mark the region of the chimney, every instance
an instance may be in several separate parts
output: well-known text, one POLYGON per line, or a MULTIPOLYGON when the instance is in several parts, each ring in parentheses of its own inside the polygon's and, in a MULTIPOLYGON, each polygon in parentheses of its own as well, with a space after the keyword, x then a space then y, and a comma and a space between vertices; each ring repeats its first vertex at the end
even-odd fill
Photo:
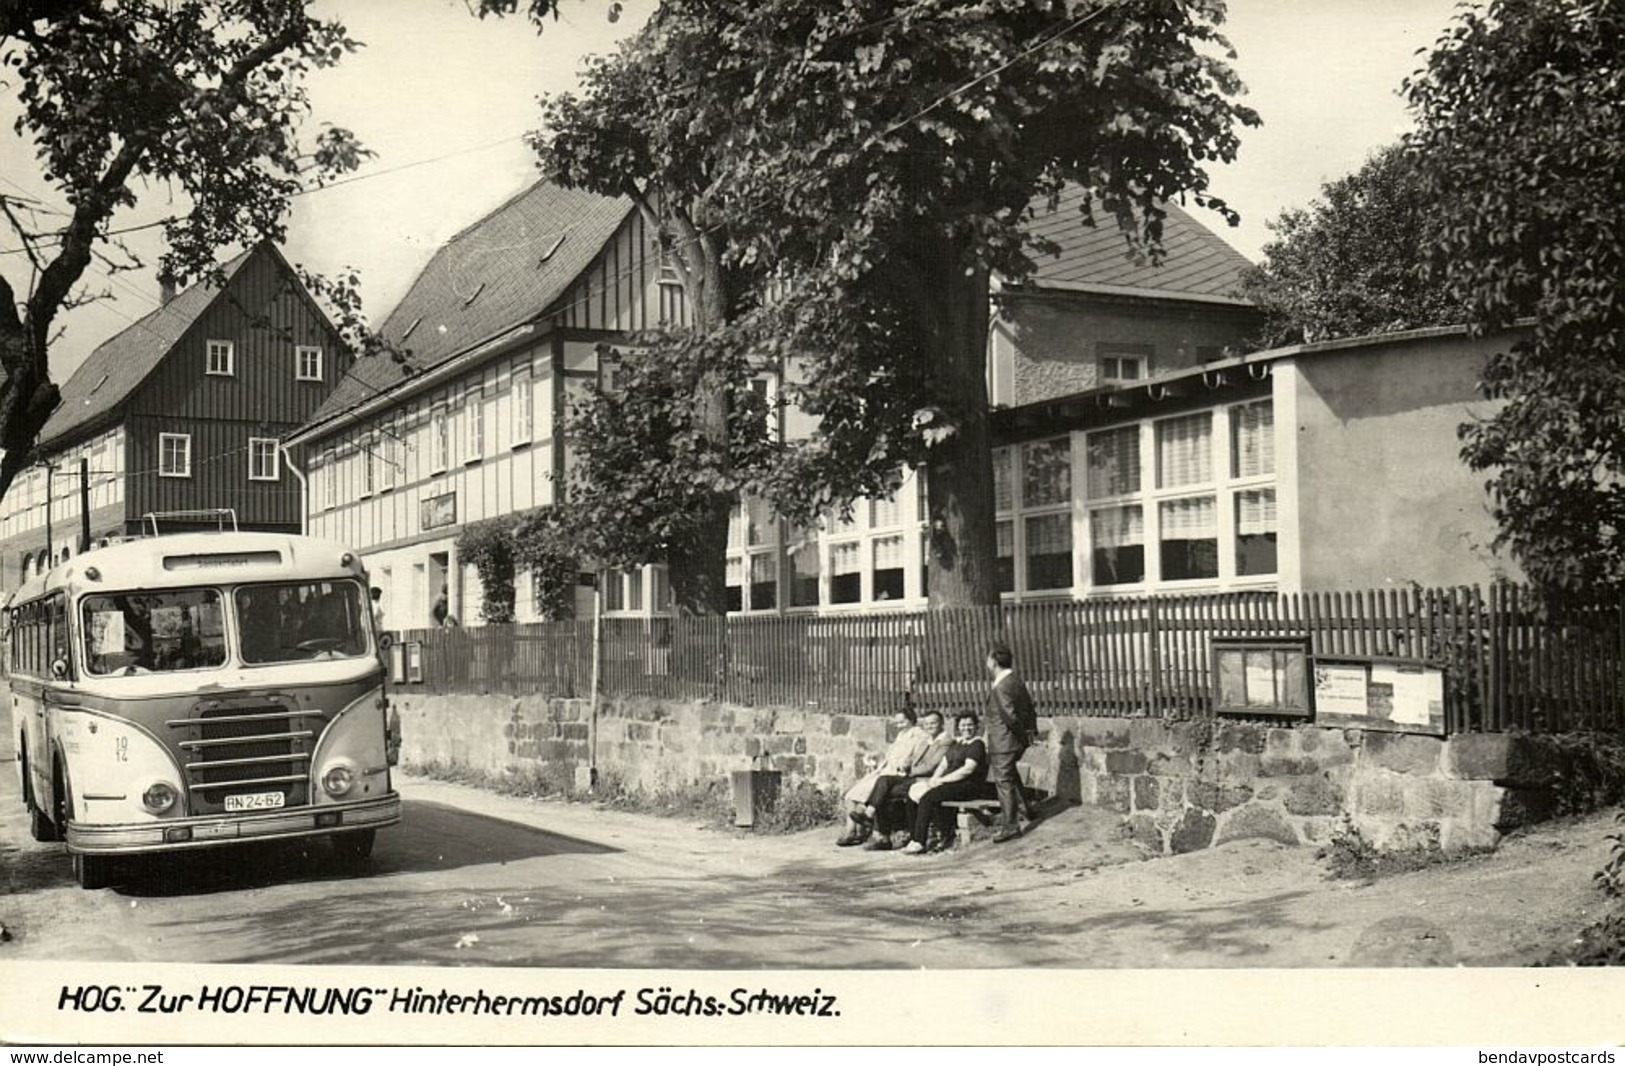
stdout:
POLYGON ((164 306, 173 300, 177 293, 177 285, 173 276, 166 273, 161 273, 158 278, 160 290, 160 305, 164 306))

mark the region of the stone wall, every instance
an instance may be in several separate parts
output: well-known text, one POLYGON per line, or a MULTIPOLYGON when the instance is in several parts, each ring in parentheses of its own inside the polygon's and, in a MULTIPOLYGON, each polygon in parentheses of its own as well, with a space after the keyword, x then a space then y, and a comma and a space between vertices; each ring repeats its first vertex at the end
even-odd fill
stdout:
MULTIPOLYGON (((1126 832, 1157 852, 1182 853, 1240 838, 1263 837, 1291 844, 1324 843, 1345 817, 1377 848, 1436 843, 1448 852, 1493 847, 1503 831, 1549 817, 1556 808, 1554 755, 1550 741, 1494 733, 1443 738, 1303 725, 1278 727, 1244 722, 1057 717, 1042 720, 1040 739, 1022 759, 1028 785, 1065 801, 1098 805, 1121 813, 1126 832)), ((765 765, 821 787, 845 788, 889 742, 887 718, 702 703, 614 700, 599 705, 595 761, 601 777, 627 788, 655 792, 726 779, 730 772, 765 765)), ((522 774, 579 788, 592 761, 593 727, 587 701, 495 696, 406 696, 396 696, 404 733, 403 762, 408 766, 438 765, 497 777, 522 774)))

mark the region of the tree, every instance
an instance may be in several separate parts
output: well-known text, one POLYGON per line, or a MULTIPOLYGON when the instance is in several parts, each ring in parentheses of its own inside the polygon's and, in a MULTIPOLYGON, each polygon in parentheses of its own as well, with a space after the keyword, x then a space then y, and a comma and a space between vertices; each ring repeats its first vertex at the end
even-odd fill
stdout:
POLYGON ((661 243, 665 260, 680 278, 693 315, 690 328, 649 330, 625 351, 608 355, 620 379, 615 391, 591 395, 570 417, 567 435, 577 460, 566 519, 582 555, 613 567, 660 561, 668 566, 674 601, 687 614, 725 613, 725 551, 730 513, 747 481, 751 464, 745 450, 763 445, 763 419, 750 388, 751 366, 728 331, 758 291, 761 272, 727 254, 736 206, 715 179, 716 169, 704 130, 696 127, 708 91, 695 77, 706 60, 666 37, 658 14, 653 24, 622 45, 615 57, 589 59, 582 76, 583 94, 561 94, 544 102, 545 135, 532 136, 544 174, 563 185, 631 199, 661 243))
POLYGON ((190 210, 164 224, 168 245, 159 269, 178 282, 214 275, 217 248, 261 239, 282 240, 289 198, 307 182, 354 169, 365 153, 348 131, 327 127, 306 151, 298 143, 299 128, 309 109, 301 79, 308 70, 333 65, 357 46, 339 23, 309 17, 307 0, 218 0, 177 4, 151 0, 124 0, 115 7, 89 0, 0 2, 0 56, 23 108, 16 129, 36 150, 41 180, 59 190, 69 209, 61 216, 26 198, 0 193, 0 207, 21 244, 29 272, 26 284, 0 277, 0 449, 0 497, 28 463, 39 432, 59 400, 49 376, 48 353, 57 316, 93 298, 80 287, 85 271, 98 258, 113 272, 141 266, 112 226, 118 209, 133 205, 143 185, 168 184, 182 192, 190 210))
MULTIPOLYGON (((840 508, 913 462, 928 469, 932 515, 931 592, 933 606, 996 602, 993 503, 985 376, 991 275, 1019 281, 1033 269, 1025 225, 1033 203, 1077 181, 1094 194, 1078 224, 1093 224, 1095 209, 1110 215, 1132 240, 1157 255, 1162 201, 1184 194, 1234 217, 1208 190, 1203 163, 1234 155, 1234 126, 1257 118, 1230 100, 1241 88, 1221 58, 1220 4, 1139 0, 1107 5, 996 0, 899 4, 891 0, 665 0, 650 27, 643 54, 655 92, 612 96, 602 82, 589 86, 586 106, 628 119, 607 131, 593 157, 665 180, 681 161, 682 189, 703 195, 712 222, 678 238, 680 247, 711 239, 722 262, 749 272, 756 294, 730 308, 728 345, 803 371, 786 379, 785 398, 821 419, 816 437, 777 448, 778 461, 760 469, 668 466, 658 476, 762 491, 790 518, 840 508)), ((580 145, 554 137, 556 158, 577 158, 580 145)), ((704 544, 720 573, 726 545, 715 537, 704 544)))
POLYGON ((1424 263, 1439 217, 1416 155, 1397 145, 1378 150, 1357 172, 1322 186, 1322 198, 1303 208, 1289 209, 1268 224, 1276 238, 1263 248, 1265 261, 1243 278, 1243 293, 1268 316, 1257 344, 1263 347, 1461 323, 1465 312, 1449 300, 1443 286, 1427 276, 1424 263))
POLYGON ((1488 475, 1500 544, 1509 546, 1530 579, 1554 597, 1614 596, 1625 590, 1625 300, 1621 296, 1625 265, 1625 137, 1625 66, 1625 4, 1615 0, 1494 0, 1463 12, 1405 88, 1419 124, 1410 146, 1428 160, 1427 189, 1440 214, 1429 262, 1452 299, 1466 305, 1475 329, 1493 332, 1532 314, 1534 330, 1488 360, 1481 385, 1487 397, 1501 401, 1492 415, 1462 427, 1463 459, 1488 475))

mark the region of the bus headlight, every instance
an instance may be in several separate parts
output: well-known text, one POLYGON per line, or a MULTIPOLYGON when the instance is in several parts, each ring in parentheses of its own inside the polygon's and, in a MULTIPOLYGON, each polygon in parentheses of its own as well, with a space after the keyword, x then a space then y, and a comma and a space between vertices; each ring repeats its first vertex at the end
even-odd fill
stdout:
POLYGON ((349 792, 355 783, 355 772, 353 767, 345 761, 333 765, 324 772, 321 779, 322 786, 330 796, 339 797, 349 792))
POLYGON ((178 793, 174 786, 167 782, 159 781, 150 785, 142 794, 142 804, 151 813, 160 814, 172 808, 178 800, 178 793))

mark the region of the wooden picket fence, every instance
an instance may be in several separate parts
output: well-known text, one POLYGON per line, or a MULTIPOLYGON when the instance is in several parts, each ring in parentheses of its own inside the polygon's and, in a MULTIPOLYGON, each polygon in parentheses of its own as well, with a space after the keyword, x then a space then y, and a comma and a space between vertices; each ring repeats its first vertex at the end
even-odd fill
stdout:
MULTIPOLYGON (((821 616, 605 619, 599 636, 599 692, 607 696, 720 701, 883 715, 909 701, 978 707, 986 694, 985 655, 995 640, 1009 644, 1043 714, 1188 717, 1213 713, 1212 642, 1233 638, 1302 641, 1312 657, 1412 661, 1444 669, 1447 731, 1625 729, 1625 604, 1549 614, 1518 586, 1496 585, 1486 590, 1468 587, 1284 594, 1257 592, 1024 603, 984 609, 821 616)), ((400 640, 421 646, 421 687, 429 691, 585 696, 594 676, 591 621, 409 631, 400 640)))

